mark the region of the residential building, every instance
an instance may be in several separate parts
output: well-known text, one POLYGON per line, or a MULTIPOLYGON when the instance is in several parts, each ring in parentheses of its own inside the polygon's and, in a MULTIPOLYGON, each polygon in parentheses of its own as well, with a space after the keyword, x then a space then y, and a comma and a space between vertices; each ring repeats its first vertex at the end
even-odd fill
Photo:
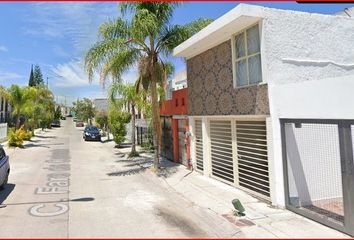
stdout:
POLYGON ((243 4, 239 5, 175 48, 173 55, 186 58, 187 64, 188 94, 188 110, 191 138, 191 157, 194 168, 202 174, 219 180, 244 190, 278 207, 285 207, 293 211, 354 236, 354 199, 353 154, 354 108, 350 105, 354 100, 354 50, 353 46, 354 32, 354 19, 347 16, 318 14, 275 9, 243 4))
POLYGON ((172 97, 172 92, 176 90, 186 88, 187 86, 187 74, 186 69, 175 74, 174 78, 169 81, 168 82, 166 86, 166 99, 171 99, 172 97))
POLYGON ((162 148, 161 155, 165 158, 175 162, 181 163, 189 168, 191 167, 190 154, 189 127, 189 123, 187 114, 188 108, 188 88, 183 88, 172 92, 172 98, 168 100, 163 101, 161 105, 160 110, 162 129, 162 148))
POLYGON ((108 112, 109 110, 109 103, 107 98, 97 98, 99 99, 94 99, 93 101, 93 105, 96 111, 99 112, 108 112))

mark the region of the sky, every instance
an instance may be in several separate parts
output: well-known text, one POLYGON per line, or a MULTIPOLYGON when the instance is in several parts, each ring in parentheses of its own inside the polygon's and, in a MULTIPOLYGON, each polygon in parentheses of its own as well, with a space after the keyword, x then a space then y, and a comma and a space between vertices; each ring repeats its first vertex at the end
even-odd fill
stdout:
MULTIPOLYGON (((37 64, 41 67, 45 80, 48 80, 49 87, 54 93, 58 102, 69 104, 79 98, 87 97, 92 99, 106 96, 106 89, 99 85, 98 79, 94 79, 90 84, 83 67, 83 57, 85 53, 97 40, 97 28, 105 21, 119 17, 118 3, 114 2, 0 2, 0 85, 8 86, 12 84, 27 85, 32 64, 37 64)), ((204 17, 215 19, 222 16, 241 2, 189 2, 176 9, 171 24, 184 24, 199 18, 204 17)), ((252 2, 251 4, 277 8, 327 14, 332 14, 349 7, 354 7, 354 4, 300 4, 293 2, 252 2)), ((133 67, 123 75, 123 81, 132 82, 137 78, 137 70, 133 67)), ((183 59, 173 59, 175 66, 176 72, 184 70, 185 66, 183 59)))

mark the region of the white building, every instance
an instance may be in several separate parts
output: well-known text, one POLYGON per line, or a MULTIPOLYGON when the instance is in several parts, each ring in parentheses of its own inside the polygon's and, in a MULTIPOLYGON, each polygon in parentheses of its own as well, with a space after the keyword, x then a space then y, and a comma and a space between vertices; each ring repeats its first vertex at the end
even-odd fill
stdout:
POLYGON ((187 88, 187 74, 186 70, 183 70, 183 71, 176 73, 173 79, 169 81, 168 82, 166 88, 166 99, 171 99, 172 97, 172 93, 173 91, 185 88, 187 88))
POLYGON ((327 15, 274 9, 244 4, 239 5, 175 48, 173 55, 186 58, 189 99, 189 111, 192 134, 192 160, 195 169, 203 174, 245 190, 277 206, 286 208, 347 233, 354 235, 354 182, 353 143, 351 135, 354 128, 354 45, 354 19, 346 15, 327 15))

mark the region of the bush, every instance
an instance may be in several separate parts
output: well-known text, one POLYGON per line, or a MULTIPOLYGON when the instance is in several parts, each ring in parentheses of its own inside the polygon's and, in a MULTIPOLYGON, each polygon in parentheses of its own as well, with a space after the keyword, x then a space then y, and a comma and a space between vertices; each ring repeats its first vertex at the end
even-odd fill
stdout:
POLYGON ((32 131, 26 131, 24 137, 23 141, 24 140, 29 141, 33 136, 32 131))
POLYGON ((108 119, 108 123, 113 135, 113 139, 118 146, 122 143, 124 142, 126 134, 127 134, 126 128, 126 124, 130 121, 130 114, 126 112, 121 112, 116 110, 112 110, 109 112, 108 119))
POLYGON ((23 142, 26 135, 26 131, 21 128, 16 130, 11 129, 9 134, 8 145, 14 147, 23 147, 23 142))

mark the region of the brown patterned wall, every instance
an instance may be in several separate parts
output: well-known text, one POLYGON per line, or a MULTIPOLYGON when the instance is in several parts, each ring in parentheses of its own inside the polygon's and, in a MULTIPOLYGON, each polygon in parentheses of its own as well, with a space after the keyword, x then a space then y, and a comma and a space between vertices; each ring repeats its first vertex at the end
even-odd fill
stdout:
POLYGON ((227 41, 207 51, 188 60, 187 61, 188 94, 189 100, 189 115, 269 115, 268 92, 267 84, 264 84, 236 89, 233 86, 232 57, 231 42, 227 41))

